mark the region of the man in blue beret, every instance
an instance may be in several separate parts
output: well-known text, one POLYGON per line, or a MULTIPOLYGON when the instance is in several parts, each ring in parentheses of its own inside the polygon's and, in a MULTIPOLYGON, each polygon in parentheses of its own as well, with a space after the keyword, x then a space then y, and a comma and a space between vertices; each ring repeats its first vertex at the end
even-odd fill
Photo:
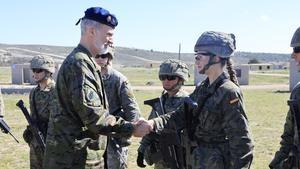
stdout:
POLYGON ((113 44, 113 39, 114 29, 118 23, 116 17, 108 11, 100 7, 90 7, 85 12, 85 16, 76 23, 81 22, 81 37, 79 45, 68 55, 61 66, 57 77, 56 90, 58 105, 52 108, 49 123, 46 144, 44 167, 46 169, 95 169, 104 168, 102 157, 106 147, 107 136, 121 137, 130 138, 136 128, 134 124, 123 120, 123 119, 108 115, 108 107, 103 85, 103 81, 100 73, 100 69, 93 59, 98 54, 103 54, 107 52, 107 48, 113 44))

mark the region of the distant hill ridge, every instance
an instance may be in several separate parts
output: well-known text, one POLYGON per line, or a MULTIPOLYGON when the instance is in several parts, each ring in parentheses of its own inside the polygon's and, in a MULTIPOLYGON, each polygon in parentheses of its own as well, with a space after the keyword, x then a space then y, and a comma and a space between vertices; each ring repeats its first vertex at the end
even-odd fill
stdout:
MULTIPOLYGON (((0 43, 0 65, 10 65, 14 63, 24 63, 28 62, 34 56, 40 54, 48 55, 53 57, 57 61, 62 61, 71 51, 74 47, 55 46, 43 45, 25 45, 3 44, 0 43)), ((121 47, 116 47, 115 57, 114 64, 117 64, 125 66, 143 66, 147 63, 155 63, 160 62, 167 59, 178 59, 178 53, 166 52, 162 52, 158 51, 141 49, 121 47)), ((233 57, 235 64, 243 64, 248 63, 250 59, 255 59, 262 63, 283 63, 288 62, 290 58, 290 54, 266 53, 239 52, 237 51, 233 57)), ((195 57, 193 53, 181 53, 180 59, 189 64, 194 63, 194 57, 195 57)))

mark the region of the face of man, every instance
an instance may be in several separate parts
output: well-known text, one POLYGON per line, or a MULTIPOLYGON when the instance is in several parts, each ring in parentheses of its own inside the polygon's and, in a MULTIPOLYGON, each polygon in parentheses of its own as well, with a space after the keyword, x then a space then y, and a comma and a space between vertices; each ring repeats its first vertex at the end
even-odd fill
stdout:
POLYGON ((95 58, 96 63, 97 63, 99 66, 104 67, 107 65, 108 61, 108 56, 106 55, 97 55, 95 58))
POLYGON ((176 76, 164 75, 162 75, 159 77, 162 83, 164 89, 168 91, 171 90, 173 90, 176 86, 179 80, 180 79, 176 76))
POLYGON ((194 55, 196 55, 195 58, 195 64, 197 69, 200 74, 205 74, 205 67, 208 63, 209 62, 209 58, 210 56, 204 54, 207 52, 203 51, 199 51, 194 55))
POLYGON ((113 39, 114 29, 109 26, 102 24, 100 24, 100 27, 95 29, 94 39, 94 43, 95 49, 97 54, 103 54, 107 53, 108 47, 108 46, 113 44, 113 39))

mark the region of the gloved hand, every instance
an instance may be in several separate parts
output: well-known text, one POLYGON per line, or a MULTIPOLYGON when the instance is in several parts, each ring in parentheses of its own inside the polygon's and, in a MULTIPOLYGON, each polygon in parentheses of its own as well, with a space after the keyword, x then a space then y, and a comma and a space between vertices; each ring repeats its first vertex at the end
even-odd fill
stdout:
POLYGON ((24 130, 23 134, 23 138, 25 141, 25 142, 29 144, 32 140, 33 136, 33 134, 29 126, 26 126, 28 127, 24 130))
POLYGON ((137 161, 137 165, 142 168, 145 168, 146 166, 144 163, 144 154, 140 152, 138 152, 137 161))

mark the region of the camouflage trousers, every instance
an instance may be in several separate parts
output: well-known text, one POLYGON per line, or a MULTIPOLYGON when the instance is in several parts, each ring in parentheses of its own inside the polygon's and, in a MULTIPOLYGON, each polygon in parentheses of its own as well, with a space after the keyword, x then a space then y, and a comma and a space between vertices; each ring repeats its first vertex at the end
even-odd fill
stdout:
POLYGON ((126 167, 128 155, 128 148, 126 147, 121 147, 117 148, 115 144, 114 144, 110 141, 108 142, 107 151, 107 165, 108 169, 125 169, 126 167), (124 160, 126 161, 123 161, 124 160))
MULTIPOLYGON (((85 149, 74 151, 72 150, 64 152, 60 152, 56 149, 55 148, 53 152, 50 148, 46 148, 46 150, 44 162, 44 169, 104 169, 104 162, 102 156, 104 150, 95 150, 85 149)), ((50 147, 52 146, 50 145, 46 145, 50 147)), ((63 149, 63 147, 60 148, 63 149)))
POLYGON ((30 146, 30 169, 43 169, 43 155, 41 149, 38 145, 35 144, 34 140, 32 140, 32 141, 29 146, 30 146))
POLYGON ((87 149, 87 161, 86 159, 85 169, 104 169, 104 160, 102 156, 103 152, 103 150, 92 150, 88 148, 87 149))

